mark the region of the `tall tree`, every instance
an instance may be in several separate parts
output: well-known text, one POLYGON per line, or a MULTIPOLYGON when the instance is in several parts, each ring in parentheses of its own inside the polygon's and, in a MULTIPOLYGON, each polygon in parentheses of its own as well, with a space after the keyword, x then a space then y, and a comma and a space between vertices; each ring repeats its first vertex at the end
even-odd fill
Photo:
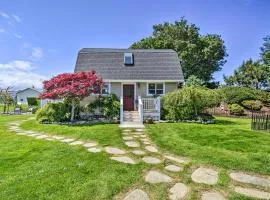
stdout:
POLYGON ((268 37, 267 35, 264 39, 263 37, 264 42, 263 45, 260 49, 261 49, 261 57, 263 61, 263 63, 269 66, 270 66, 270 34, 268 37))
POLYGON ((84 72, 70 73, 66 73, 60 74, 47 81, 44 81, 44 91, 39 98, 44 99, 64 99, 71 103, 72 108, 71 113, 71 121, 75 120, 74 119, 74 112, 76 104, 81 100, 86 97, 94 93, 100 93, 102 89, 103 85, 102 78, 98 76, 94 71, 90 72, 84 72))
POLYGON ((268 69, 267 71, 267 66, 260 63, 262 62, 258 61, 254 61, 251 59, 248 60, 243 62, 234 72, 231 76, 224 76, 224 80, 227 85, 234 86, 243 86, 258 89, 262 89, 266 87, 268 87, 267 81, 269 74, 268 69))
POLYGON ((171 49, 175 50, 178 54, 182 67, 185 78, 187 78, 191 75, 194 75, 206 82, 210 81, 213 77, 213 73, 221 70, 221 68, 224 64, 226 62, 224 58, 227 56, 225 46, 221 36, 214 34, 201 35, 199 32, 199 28, 194 24, 189 24, 186 19, 183 18, 179 21, 175 21, 175 23, 170 23, 158 24, 153 26, 153 33, 151 36, 144 38, 139 41, 132 44, 131 48, 135 49, 142 48, 167 49, 171 49))

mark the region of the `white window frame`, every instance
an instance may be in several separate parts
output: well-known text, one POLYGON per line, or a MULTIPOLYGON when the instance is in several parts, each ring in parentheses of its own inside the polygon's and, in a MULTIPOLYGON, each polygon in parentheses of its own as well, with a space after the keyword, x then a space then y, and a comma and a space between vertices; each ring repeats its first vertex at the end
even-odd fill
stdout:
POLYGON ((94 96, 99 96, 100 95, 105 96, 109 94, 111 94, 111 83, 109 82, 105 82, 103 83, 108 85, 108 94, 103 94, 101 90, 101 93, 96 93, 90 94, 94 96))
POLYGON ((146 91, 147 95, 148 96, 160 95, 161 96, 165 94, 165 83, 163 82, 148 82, 147 85, 147 93, 146 91), (157 84, 163 84, 163 94, 158 94, 156 93, 157 89, 157 84), (149 84, 155 84, 155 94, 150 94, 149 91, 149 84))

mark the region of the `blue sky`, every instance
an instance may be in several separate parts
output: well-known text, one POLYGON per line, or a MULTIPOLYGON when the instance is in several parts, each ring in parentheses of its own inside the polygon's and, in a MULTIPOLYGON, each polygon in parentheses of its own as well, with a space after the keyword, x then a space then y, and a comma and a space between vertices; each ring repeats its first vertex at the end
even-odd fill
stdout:
POLYGON ((262 43, 262 38, 270 34, 270 0, 222 0, 218 1, 212 0, 168 0, 164 1, 154 0, 138 0, 134 1, 122 0, 55 0, 38 1, 34 0, 12 0, 6 1, 0 0, 0 86, 13 85, 15 89, 34 85, 41 88, 41 81, 62 72, 72 72, 75 64, 77 53, 82 47, 104 47, 127 48, 134 42, 152 33, 152 25, 166 21, 173 22, 183 16, 189 21, 199 26, 202 34, 211 33, 220 34, 224 40, 229 55, 222 71, 215 74, 215 80, 222 80, 222 74, 228 75, 246 59, 251 58, 257 59, 259 55, 259 49, 262 43))

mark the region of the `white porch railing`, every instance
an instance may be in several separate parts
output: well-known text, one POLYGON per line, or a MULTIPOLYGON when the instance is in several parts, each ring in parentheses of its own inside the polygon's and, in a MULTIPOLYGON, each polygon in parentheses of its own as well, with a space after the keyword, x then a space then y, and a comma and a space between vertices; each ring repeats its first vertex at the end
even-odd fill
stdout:
POLYGON ((143 122, 143 106, 142 99, 139 95, 138 97, 138 110, 140 118, 140 121, 143 122))
POLYGON ((158 98, 142 98, 143 108, 143 110, 154 111, 158 111, 159 113, 160 109, 160 97, 156 97, 158 98))
POLYGON ((120 100, 120 122, 122 125, 123 121, 123 114, 124 116, 123 111, 124 111, 123 108, 123 98, 121 95, 120 100))

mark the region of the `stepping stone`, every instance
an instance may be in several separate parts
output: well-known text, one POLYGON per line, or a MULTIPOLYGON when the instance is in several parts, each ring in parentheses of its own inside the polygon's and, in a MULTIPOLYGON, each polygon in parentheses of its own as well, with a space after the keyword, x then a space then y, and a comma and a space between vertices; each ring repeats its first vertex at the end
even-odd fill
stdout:
POLYGON ((144 135, 140 135, 141 138, 146 138, 148 136, 144 135))
POLYGON ((124 143, 129 147, 134 147, 132 148, 139 147, 140 147, 140 144, 134 141, 129 141, 124 143))
POLYGON ((165 154, 164 157, 172 161, 178 162, 178 163, 182 164, 186 164, 190 162, 188 158, 176 156, 165 154))
POLYGON ((64 136, 53 136, 51 137, 57 140, 61 140, 65 138, 64 136))
POLYGON ((143 142, 150 142, 149 139, 145 138, 144 138, 139 139, 143 142))
POLYGON ((235 187, 235 192, 239 193, 246 196, 260 199, 267 199, 269 200, 270 198, 270 193, 268 192, 263 191, 255 189, 247 188, 239 187, 235 187))
POLYGON ((136 189, 130 192, 125 196, 124 200, 150 200, 150 199, 146 192, 143 192, 145 191, 138 189, 136 189))
POLYGON ((45 140, 52 141, 56 140, 52 138, 47 137, 49 138, 45 138, 45 140))
POLYGON ((169 165, 164 168, 167 170, 173 172, 178 172, 184 170, 178 166, 174 165, 169 165))
POLYGON ((32 131, 24 131, 29 134, 34 134, 36 132, 32 131))
POLYGON ((23 132, 20 132, 16 133, 16 135, 29 135, 27 133, 23 132))
POLYGON ((87 148, 93 147, 98 145, 97 144, 96 142, 88 142, 90 143, 85 143, 83 146, 87 148))
POLYGON ((224 196, 220 193, 215 191, 211 191, 213 192, 204 192, 201 197, 201 200, 226 200, 224 196))
POLYGON ((137 135, 132 136, 135 138, 139 138, 139 136, 137 135))
POLYGON ((136 129, 136 131, 141 132, 144 130, 142 129, 136 129))
POLYGON ((133 137, 131 136, 125 136, 124 135, 123 140, 133 140, 133 137))
POLYGON ((131 134, 129 132, 125 132, 121 134, 124 134, 122 135, 128 136, 131 134))
POLYGON ((132 153, 136 155, 145 155, 145 152, 141 150, 133 150, 132 153))
POLYGON ((251 184, 258 185, 266 187, 270 187, 270 178, 264 178, 253 175, 251 175, 241 172, 232 172, 231 174, 230 172, 230 176, 234 181, 238 181, 239 182, 251 184))
POLYGON ((42 134, 34 133, 32 134, 27 134, 32 137, 40 136, 42 134))
POLYGON ((121 154, 119 155, 124 154, 125 154, 125 151, 122 150, 118 148, 114 147, 106 147, 105 150, 107 153, 112 154, 121 154))
POLYGON ((133 135, 135 135, 139 136, 143 134, 142 132, 134 132, 133 135))
POLYGON ((49 137, 46 135, 39 135, 41 136, 37 136, 36 139, 44 139, 49 137))
POLYGON ((60 141, 64 142, 69 143, 74 141, 75 139, 70 138, 66 138, 60 141))
POLYGON ((142 159, 145 163, 152 164, 157 164, 161 163, 161 160, 155 157, 149 157, 151 156, 147 157, 143 157, 142 159))
POLYGON ((96 153, 101 152, 101 148, 94 147, 92 148, 87 149, 88 151, 92 153, 96 153))
POLYGON ((78 141, 80 140, 76 141, 75 141, 71 143, 68 144, 72 145, 81 145, 85 143, 82 141, 78 141))
POLYGON ((122 130, 125 132, 131 132, 133 130, 127 129, 122 130))
POLYGON ((125 156, 121 156, 119 157, 111 157, 110 159, 120 162, 128 164, 136 164, 134 160, 129 157, 125 156))
POLYGON ((146 145, 151 145, 151 143, 146 141, 142 143, 146 145))
POLYGON ((172 200, 180 200, 184 198, 187 195, 188 191, 188 187, 182 183, 177 183, 168 191, 170 192, 169 199, 172 200))
POLYGON ((149 151, 150 152, 155 153, 159 151, 153 146, 145 146, 145 149, 149 151))
POLYGON ((173 179, 167 175, 157 171, 150 171, 146 174, 145 179, 145 181, 152 184, 163 183, 167 183, 172 182, 173 179))
POLYGON ((193 172, 191 176, 192 180, 197 183, 202 183, 210 185, 215 184, 217 183, 218 179, 218 172, 215 170, 208 168, 200 167, 193 172))

